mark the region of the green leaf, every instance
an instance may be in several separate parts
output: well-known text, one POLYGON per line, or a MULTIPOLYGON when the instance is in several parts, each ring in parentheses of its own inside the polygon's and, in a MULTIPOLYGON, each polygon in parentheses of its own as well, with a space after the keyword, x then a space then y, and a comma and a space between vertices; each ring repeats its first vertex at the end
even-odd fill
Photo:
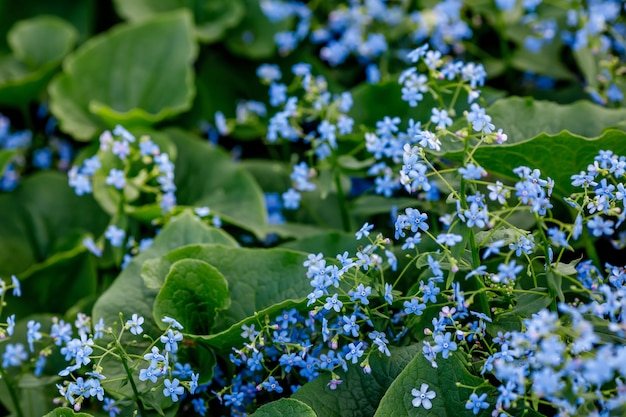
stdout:
POLYGON ((416 198, 399 197, 391 199, 378 195, 363 195, 354 200, 351 204, 351 213, 363 216, 367 216, 384 213, 391 213, 391 211, 394 206, 400 211, 408 207, 414 207, 417 203, 416 198))
POLYGON ((3 176, 6 168, 10 163, 17 152, 17 150, 0 150, 0 177, 3 176))
POLYGON ((205 262, 192 259, 183 259, 173 264, 155 300, 153 314, 156 323, 162 323, 161 327, 166 328, 167 324, 160 322, 164 316, 174 317, 184 328, 185 332, 197 334, 207 334, 213 327, 218 310, 227 309, 230 305, 230 300, 227 281, 217 269, 205 262))
POLYGON ((513 313, 517 314, 524 317, 529 317, 533 314, 548 306, 553 300, 546 288, 535 288, 531 290, 542 294, 531 293, 533 294, 525 293, 519 294, 516 298, 517 306, 513 309, 513 313))
POLYGON ((338 371, 338 374, 343 382, 333 391, 327 385, 331 377, 327 374, 320 375, 317 379, 302 386, 292 397, 309 405, 318 415, 327 417, 368 416, 374 415, 379 403, 388 388, 412 359, 417 355, 421 356, 419 345, 415 344, 407 347, 395 348, 390 347, 391 357, 375 354, 370 357, 371 374, 366 374, 359 366, 349 366, 347 372, 338 371))
MULTIPOLYGON (((189 126, 195 127, 204 122, 213 122, 214 113, 221 110, 224 114, 234 116, 237 104, 240 100, 251 99, 267 96, 267 87, 258 82, 256 74, 256 65, 250 65, 250 61, 242 58, 232 56, 228 51, 216 48, 210 48, 202 51, 197 63, 196 80, 196 86, 197 94, 192 109, 182 117, 189 126), (223 74, 229 74, 229 77, 224 77, 223 74), (221 65, 214 65, 217 61, 221 65)), ((258 134, 257 138, 263 136, 266 126, 262 126, 262 133, 258 134)))
POLYGON ((158 291, 152 288, 146 288, 141 277, 141 267, 146 260, 164 255, 171 250, 191 243, 219 243, 223 245, 237 246, 236 241, 222 230, 207 226, 191 213, 185 212, 165 226, 155 238, 152 246, 134 258, 120 274, 113 283, 99 298, 93 308, 92 316, 96 321, 102 317, 106 323, 112 323, 118 321, 120 312, 129 317, 134 313, 141 315, 145 318, 144 329, 148 334, 157 335, 161 333, 157 325, 151 320, 154 301, 158 291))
MULTIPOLYGON (((610 126, 614 126, 626 118, 626 109, 608 109, 583 101, 568 105, 561 105, 554 103, 514 97, 500 100, 488 110, 496 127, 502 127, 509 138, 504 145, 485 146, 478 148, 474 154, 476 161, 489 172, 514 179, 519 178, 511 171, 516 167, 522 165, 540 169, 543 177, 551 177, 555 182, 555 193, 561 197, 570 195, 574 190, 569 178, 587 167, 600 150, 609 149, 620 155, 626 153, 626 132, 616 129, 605 129, 610 126)), ((453 151, 445 154, 446 158, 461 160, 462 152, 453 151)))
POLYGON ((187 110, 191 106, 195 92, 192 65, 197 53, 197 47, 193 37, 193 26, 190 14, 184 10, 156 16, 152 19, 133 24, 119 25, 108 32, 91 39, 64 62, 64 72, 55 78, 50 85, 50 110, 58 118, 61 129, 80 140, 91 140, 103 130, 120 124, 128 128, 149 126, 187 110))
POLYGON ((401 100, 401 86, 395 80, 376 84, 369 84, 363 83, 354 88, 351 92, 355 103, 348 114, 355 120, 355 126, 363 125, 369 127, 374 127, 377 121, 383 120, 384 116, 395 117, 400 117, 402 121, 406 123, 411 118, 417 121, 425 121, 429 119, 432 107, 437 107, 437 103, 430 94, 424 95, 424 100, 415 108, 410 107, 407 103, 401 100), (382 107, 380 103, 386 103, 382 107))
POLYGON ((328 232, 295 240, 285 243, 279 246, 288 249, 295 250, 307 253, 316 253, 321 252, 327 256, 332 257, 336 254, 340 254, 347 250, 351 253, 355 252, 362 242, 357 241, 354 235, 340 232, 328 232))
POLYGON ((82 298, 94 296, 97 278, 95 260, 84 248, 81 240, 88 234, 101 234, 109 220, 90 196, 78 197, 68 185, 66 176, 57 172, 41 172, 26 178, 13 193, 0 196, 0 208, 3 214, 0 218, 0 276, 16 275, 29 289, 25 296, 12 300, 11 309, 17 314, 22 315, 40 311, 63 313, 82 298))
POLYGON ((229 350, 231 346, 242 343, 241 332, 241 325, 263 320, 266 315, 272 316, 277 315, 284 309, 304 307, 305 299, 311 288, 302 264, 307 259, 305 254, 282 249, 255 249, 226 247, 219 245, 191 245, 173 251, 160 258, 147 261, 142 270, 142 276, 148 288, 160 288, 172 265, 182 259, 197 259, 213 266, 227 279, 231 300, 230 308, 219 313, 214 335, 192 335, 196 339, 222 350, 229 350))
POLYGON ((101 234, 108 222, 108 217, 90 196, 77 196, 68 184, 67 176, 58 172, 41 172, 31 176, 15 191, 16 197, 22 210, 30 216, 30 225, 35 251, 39 255, 38 260, 42 261, 55 252, 61 241, 67 238, 74 231, 86 231, 96 235, 101 234))
POLYGON ((222 330, 260 310, 286 300, 298 300, 306 297, 311 288, 302 263, 307 259, 307 254, 281 249, 255 249, 217 245, 207 245, 197 244, 177 249, 160 258, 148 260, 141 272, 146 284, 150 288, 160 287, 173 264, 177 261, 185 259, 193 259, 205 262, 213 266, 227 279, 232 304, 229 309, 221 312, 217 328, 222 330))
MULTIPOLYGON (((470 417, 475 415, 465 408, 465 403, 472 392, 470 388, 456 386, 457 383, 467 386, 478 386, 483 383, 482 379, 471 375, 456 354, 446 359, 439 358, 438 363, 438 368, 433 368, 431 364, 422 354, 418 353, 391 385, 382 400, 378 409, 374 415, 378 417, 392 416, 397 417, 405 416, 470 417), (416 408, 411 404, 414 397, 411 393, 412 389, 420 389, 422 383, 428 384, 428 390, 435 392, 436 396, 432 401, 432 407, 429 411, 421 407, 416 408)), ((477 415, 485 417, 491 415, 490 410, 483 410, 477 415)), ((484 390, 480 389, 477 393, 481 394, 484 390)))
POLYGON ((83 413, 75 413, 72 409, 64 407, 60 408, 57 408, 52 411, 44 416, 45 417, 88 417, 92 416, 91 414, 83 413))
POLYGON ((18 22, 11 30, 8 35, 8 42, 15 56, 29 67, 34 69, 53 62, 60 62, 65 55, 73 48, 76 42, 78 35, 74 27, 62 19, 52 16, 38 16, 31 19, 18 22))
POLYGON ((238 24, 245 12, 244 7, 241 0, 232 0, 226 1, 216 0, 114 0, 115 6, 118 13, 125 18, 134 21, 148 19, 158 13, 169 12, 184 7, 193 12, 196 25, 196 35, 204 42, 214 42, 222 38, 226 30, 238 24))
POLYGON ((3 57, 0 61, 0 103, 13 106, 17 105, 24 106, 37 97, 47 84, 58 67, 62 59, 74 46, 77 36, 76 30, 69 24, 60 18, 49 16, 42 16, 18 22, 7 35, 14 55, 3 57))
POLYGON ((178 153, 175 164, 175 179, 178 189, 176 194, 178 204, 193 206, 208 206, 212 212, 218 214, 225 221, 251 231, 260 237, 265 237, 267 220, 263 192, 248 172, 240 166, 233 162, 229 155, 221 149, 211 145, 206 141, 178 129, 169 129, 165 132, 176 146, 178 153))
POLYGON ((488 113, 496 127, 502 128, 508 136, 507 144, 515 144, 533 138, 542 134, 551 135, 556 135, 565 130, 574 135, 590 138, 594 138, 602 135, 605 129, 616 125, 626 118, 626 109, 610 109, 599 106, 588 101, 579 101, 572 104, 563 105, 548 101, 534 100, 530 98, 512 97, 498 101, 488 109, 488 113))
POLYGON ((244 56, 251 59, 265 59, 274 55, 276 48, 274 40, 274 35, 279 32, 285 30, 289 27, 289 22, 285 21, 277 22, 271 22, 260 8, 260 3, 256 0, 243 0, 245 10, 245 14, 239 25, 227 33, 226 40, 226 45, 233 53, 244 56))
POLYGON ((49 15, 56 16, 68 22, 80 32, 82 39, 85 39, 92 31, 96 14, 94 11, 95 0, 65 0, 62 2, 52 2, 48 0, 31 0, 23 2, 5 0, 0 2, 0 51, 8 51, 7 36, 8 32, 16 22, 36 16, 49 15))
POLYGON ((517 48, 513 54, 511 63, 514 68, 521 71, 527 71, 533 73, 551 77, 556 79, 567 80, 576 80, 575 74, 565 65, 561 57, 561 53, 562 45, 557 42, 552 42, 543 46, 538 53, 534 53, 523 47, 517 48))
POLYGON ((253 417, 290 417, 294 416, 309 417, 316 417, 317 415, 309 406, 302 402, 291 398, 284 398, 271 402, 262 406, 253 413, 248 416, 253 417))

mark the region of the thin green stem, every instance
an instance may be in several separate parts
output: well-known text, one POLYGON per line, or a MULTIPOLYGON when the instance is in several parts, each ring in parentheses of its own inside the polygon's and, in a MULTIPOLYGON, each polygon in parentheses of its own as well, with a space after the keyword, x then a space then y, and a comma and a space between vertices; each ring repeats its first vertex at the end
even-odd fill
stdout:
MULTIPOLYGON (((115 346, 120 354, 120 360, 128 377, 128 380, 132 389, 134 396, 133 400, 136 402, 139 413, 141 416, 147 415, 140 397, 140 395, 134 380, 132 373, 132 371, 128 365, 123 347, 122 347, 118 338, 114 338, 115 342, 115 346)), ((120 335, 124 332, 121 332, 120 334, 120 335)))
POLYGON ((22 410, 20 405, 18 396, 16 391, 13 385, 10 381, 9 377, 6 373, 4 368, 0 366, 0 375, 4 381, 8 391, 11 398, 12 403, 14 404, 15 410, 17 417, 24 417, 24 414, 22 410))
POLYGON ((352 227, 349 213, 348 211, 346 198, 341 184, 341 180, 340 171, 335 159, 334 176, 334 180, 337 191, 337 195, 342 224, 344 231, 348 232, 352 232, 352 227))

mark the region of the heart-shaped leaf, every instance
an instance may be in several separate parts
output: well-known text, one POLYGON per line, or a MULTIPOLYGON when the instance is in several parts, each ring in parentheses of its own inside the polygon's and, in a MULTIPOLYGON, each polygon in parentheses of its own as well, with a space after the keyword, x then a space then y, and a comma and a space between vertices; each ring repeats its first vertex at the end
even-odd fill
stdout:
POLYGON ((302 402, 295 399, 287 398, 282 398, 282 399, 265 404, 255 411, 250 417, 288 417, 292 416, 309 417, 316 417, 317 415, 309 406, 302 402))
POLYGON ((187 110, 191 106, 195 92, 192 64, 198 51, 194 40, 192 18, 188 11, 180 11, 158 15, 151 19, 137 23, 119 25, 108 32, 91 39, 64 62, 64 72, 55 78, 49 87, 51 112, 58 118, 61 129, 81 140, 90 140, 103 130, 119 124, 129 128, 142 126, 146 127, 187 110))
POLYGON ((51 16, 41 16, 18 22, 7 35, 13 54, 0 58, 0 103, 10 105, 25 105, 36 98, 45 87, 57 69, 63 57, 71 51, 77 39, 77 33, 73 26, 59 18, 51 16))
POLYGON ((173 264, 155 300, 153 314, 156 322, 160 323, 163 316, 174 317, 181 324, 186 332, 197 334, 208 333, 214 325, 216 315, 219 310, 223 310, 229 307, 230 301, 227 281, 217 269, 205 262, 192 259, 184 259, 173 264))

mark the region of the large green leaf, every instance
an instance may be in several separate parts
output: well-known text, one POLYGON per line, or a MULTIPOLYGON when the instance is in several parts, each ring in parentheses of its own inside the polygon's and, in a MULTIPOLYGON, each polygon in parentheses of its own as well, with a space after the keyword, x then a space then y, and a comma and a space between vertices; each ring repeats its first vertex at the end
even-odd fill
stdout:
POLYGON ((193 12, 196 25, 196 35, 204 42, 214 42, 222 38, 226 30, 236 25, 241 19, 245 12, 242 0, 231 0, 227 1, 217 0, 114 0, 115 6, 118 13, 125 18, 134 21, 143 20, 151 17, 158 13, 167 12, 184 7, 193 12))
POLYGON ((195 92, 192 64, 198 51, 194 40, 192 18, 186 10, 156 16, 152 19, 133 24, 124 24, 91 39, 64 62, 64 72, 55 78, 49 87, 51 112, 59 119, 60 128, 80 140, 90 140, 103 130, 121 124, 128 128, 152 125, 186 110, 191 106, 195 92))
POLYGON ((316 417, 317 414, 307 405, 304 403, 295 399, 287 398, 282 398, 282 399, 265 404, 255 411, 250 417, 290 417, 294 416, 309 417, 316 417))
POLYGON ((208 206, 212 212, 220 215, 223 220, 254 232, 257 236, 261 237, 265 236, 266 218, 266 210, 262 191, 247 171, 233 161, 228 154, 221 149, 211 145, 206 141, 178 129, 170 129, 165 131, 177 148, 178 154, 176 161, 175 179, 178 189, 176 193, 178 204, 194 206, 208 206))
POLYGON ((300 308, 305 304, 306 296, 310 291, 310 285, 302 265, 306 258, 306 254, 282 249, 262 249, 234 248, 217 245, 191 245, 173 251, 160 258, 146 261, 142 270, 142 276, 148 288, 160 288, 172 265, 182 259, 196 259, 212 265, 227 279, 231 300, 230 308, 219 313, 214 334, 192 336, 222 350, 229 350, 231 346, 242 344, 241 325, 263 320, 266 315, 272 316, 280 314, 283 309, 300 308))
POLYGON ((207 333, 213 328, 217 311, 227 309, 230 304, 230 300, 227 281, 217 269, 205 262, 192 259, 183 259, 173 264, 155 300, 153 314, 156 322, 159 323, 164 316, 175 317, 188 333, 201 334, 207 333))
POLYGON ((69 185, 66 175, 56 172, 40 172, 29 177, 14 193, 20 208, 29 215, 32 241, 39 261, 45 260, 62 246, 64 241, 75 231, 85 231, 97 235, 103 231, 109 219, 90 196, 77 196, 69 185))
POLYGON ((345 417, 370 416, 374 415, 380 401, 389 387, 407 365, 416 355, 421 356, 419 345, 411 345, 406 347, 396 348, 390 348, 391 357, 375 354, 370 357, 371 374, 365 374, 359 366, 349 366, 348 372, 339 371, 338 374, 343 382, 333 391, 327 385, 331 376, 327 374, 322 375, 315 380, 304 385, 292 397, 309 405, 319 416, 332 417, 345 417))
MULTIPOLYGON (((555 193, 561 196, 567 196, 574 191, 570 177, 586 169, 587 165, 591 163, 600 150, 612 150, 618 155, 626 155, 626 132, 610 129, 600 136, 590 139, 564 131, 555 135, 541 134, 527 141, 509 145, 492 146, 480 148, 475 152, 474 156, 481 166, 491 173, 513 178, 519 178, 511 171, 516 167, 521 165, 540 169, 543 178, 550 177, 555 181, 555 193)), ((460 154, 448 154, 449 158, 459 158, 460 154)))
POLYGON ((299 300, 306 297, 311 288, 302 265, 306 258, 306 254, 283 249, 259 249, 226 247, 221 245, 202 245, 198 244, 177 249, 160 258, 148 260, 145 264, 141 274, 149 288, 160 288, 163 284, 166 276, 175 262, 184 259, 193 259, 205 262, 213 266, 226 278, 230 292, 231 302, 230 308, 220 313, 217 329, 222 330, 260 310, 286 300, 299 300))
POLYGON ((38 96, 47 84, 58 67, 63 57, 73 48, 77 38, 76 30, 68 23, 59 18, 51 16, 41 16, 18 22, 7 35, 13 54, 0 59, 0 103, 23 106, 38 96))
POLYGON ((626 109, 610 109, 599 106, 588 101, 579 101, 572 104, 563 105, 548 101, 533 100, 532 98, 510 97, 498 101, 492 106, 487 111, 496 127, 502 128, 508 136, 507 144, 513 144, 533 138, 541 134, 552 135, 560 134, 564 129, 575 135, 591 138, 600 136, 606 128, 615 126, 626 118, 626 109))
MULTIPOLYGON (((257 100, 267 94, 267 87, 258 82, 258 78, 255 73, 256 65, 251 65, 249 60, 237 57, 220 48, 205 48, 198 59, 196 74, 196 88, 197 92, 193 107, 190 111, 181 117, 190 126, 196 127, 203 122, 213 122, 214 115, 218 110, 227 115, 234 115, 237 104, 240 100, 253 99, 257 100), (229 74, 228 78, 223 76, 229 74)), ((263 137, 264 133, 256 136, 263 137)))
MULTIPOLYGON (((571 185, 570 177, 585 169, 593 160, 600 150, 612 150, 619 155, 626 154, 626 132, 619 129, 606 129, 612 126, 621 127, 620 123, 626 118, 626 109, 607 109, 583 100, 566 106, 551 102, 512 97, 500 100, 488 110, 496 127, 503 129, 509 140, 502 145, 483 146, 475 151, 474 157, 488 172, 511 178, 519 178, 511 171, 516 167, 522 165, 540 169, 544 177, 551 177, 555 182, 555 191, 559 196, 568 196, 574 189, 571 185)), ((445 157, 451 159, 462 160, 461 142, 456 142, 447 147, 445 157)))
POLYGON ((51 16, 39 16, 34 18, 18 22, 11 30, 8 35, 8 42, 15 56, 21 61, 31 68, 37 68, 42 66, 51 62, 59 62, 71 49, 74 45, 77 39, 77 33, 73 26, 72 26, 62 19, 51 16))
POLYGON ((119 320, 119 312, 129 317, 134 313, 141 315, 145 318, 144 329, 148 334, 158 335, 161 331, 153 320, 151 320, 154 301, 158 291, 152 288, 147 288, 142 281, 140 273, 142 264, 148 259, 164 255, 171 250, 191 243, 219 243, 223 245, 237 246, 236 241, 223 231, 206 225, 190 213, 186 212, 166 225, 155 238, 152 246, 140 254, 131 261, 116 279, 112 285, 98 299, 93 309, 92 316, 96 321, 102 317, 106 323, 110 324, 119 320))
POLYGON ((63 313, 82 298, 94 296, 97 278, 94 259, 83 246, 82 239, 88 234, 99 234, 103 231, 108 219, 91 197, 77 197, 67 183, 67 178, 58 172, 36 173, 25 180, 13 193, 0 196, 0 208, 3 214, 0 218, 0 277, 15 274, 24 284, 24 296, 11 301, 11 308, 14 313, 22 315, 40 311, 63 313))
MULTIPOLYGON (((433 368, 430 362, 420 352, 406 367, 389 388, 382 399, 379 407, 374 416, 379 417, 392 416, 396 417, 405 416, 470 417, 475 415, 465 408, 465 404, 473 390, 465 387, 478 386, 483 383, 482 379, 471 375, 457 356, 452 354, 448 359, 439 359, 437 368, 433 368), (422 407, 413 407, 412 402, 414 397, 411 393, 414 388, 419 390, 423 382, 429 385, 429 391, 434 391, 436 396, 432 401, 432 407, 429 411, 422 407), (457 383, 463 385, 457 387, 457 383)), ((483 410, 477 415, 485 417, 491 415, 490 410, 483 410)), ((479 394, 485 391, 480 389, 479 394)))

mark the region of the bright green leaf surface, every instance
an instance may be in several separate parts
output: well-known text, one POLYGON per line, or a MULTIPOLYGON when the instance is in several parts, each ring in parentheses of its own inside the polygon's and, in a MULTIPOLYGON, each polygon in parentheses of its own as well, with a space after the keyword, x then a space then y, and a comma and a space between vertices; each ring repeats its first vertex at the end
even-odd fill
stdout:
POLYGON ((626 132, 618 130, 608 130, 598 138, 589 139, 566 132, 555 135, 541 134, 531 140, 514 145, 481 148, 476 151, 475 156, 476 160, 489 172, 507 177, 518 178, 512 171, 515 167, 522 165, 540 169, 543 178, 550 177, 555 181, 555 191, 562 196, 567 196, 576 190, 571 184, 571 176, 578 173, 592 163, 599 150, 612 150, 619 155, 626 153, 626 132))
POLYGON ((205 262, 192 259, 183 259, 173 264, 156 298, 154 305, 153 315, 157 324, 165 316, 174 317, 184 328, 187 333, 206 334, 213 328, 217 311, 227 309, 230 304, 230 300, 227 281, 219 271, 205 262))
POLYGON ((306 297, 311 288, 302 263, 306 260, 306 254, 282 249, 256 249, 227 247, 219 245, 193 245, 177 249, 160 258, 148 261, 142 271, 147 286, 152 288, 160 287, 174 262, 183 259, 194 259, 203 261, 215 267, 227 280, 232 302, 229 309, 220 313, 217 328, 222 330, 260 310, 286 300, 298 300, 306 297))
POLYGON ((177 148, 178 154, 176 161, 175 180, 178 187, 177 194, 177 200, 179 205, 208 206, 213 213, 219 214, 223 220, 249 230, 261 237, 265 235, 266 215, 263 192, 248 172, 233 162, 229 155, 221 149, 210 145, 206 141, 177 129, 165 130, 177 148))
POLYGON ((94 8, 95 0, 65 0, 62 2, 52 2, 48 0, 32 0, 21 2, 10 0, 0 0, 0 51, 8 50, 8 46, 6 36, 8 32, 16 22, 36 16, 47 15, 51 15, 59 17, 72 24, 80 33, 82 38, 87 37, 92 31, 95 18, 94 8))
MULTIPOLYGON (((457 387, 456 383, 471 386, 479 386, 483 380, 470 374, 456 355, 452 355, 447 359, 439 358, 438 363, 438 368, 433 368, 431 364, 422 354, 418 353, 391 385, 383 398, 374 416, 379 417, 426 416, 449 417, 470 417, 475 415, 464 407, 466 402, 473 390, 467 388, 457 387), (414 397, 411 393, 412 389, 420 389, 422 383, 429 384, 429 391, 434 391, 437 395, 432 401, 432 409, 428 410, 422 407, 415 408, 411 403, 414 397)), ((484 409, 478 416, 491 416, 490 411, 484 409)), ((485 391, 479 390, 479 394, 485 391)))
POLYGON ((198 50, 193 38, 193 26, 189 12, 180 11, 157 16, 152 19, 135 24, 121 25, 88 41, 73 55, 64 62, 64 72, 54 79, 49 90, 51 98, 50 109, 59 120, 61 128, 80 140, 91 140, 103 130, 121 124, 128 128, 151 125, 188 109, 191 105, 195 91, 193 80, 194 76, 191 65, 198 50))
POLYGON ((503 128, 508 137, 508 142, 513 144, 524 141, 542 134, 549 135, 556 135, 566 130, 574 135, 590 138, 601 136, 606 128, 616 125, 626 118, 626 109, 610 109, 599 106, 587 101, 579 101, 573 104, 563 105, 547 101, 540 101, 518 97, 511 97, 498 101, 488 109, 488 113, 492 118, 492 122, 498 127, 503 128))
POLYGON ((332 417, 362 417, 374 415, 380 401, 388 388, 412 359, 417 355, 421 356, 418 344, 405 347, 399 348, 390 348, 392 355, 388 357, 375 354, 370 357, 370 364, 373 371, 369 374, 365 374, 359 366, 349 366, 347 374, 340 370, 338 374, 343 382, 335 390, 331 390, 327 385, 331 375, 324 374, 313 381, 304 385, 292 397, 309 405, 319 416, 332 417))
POLYGON ((531 290, 538 293, 524 293, 517 296, 517 305, 513 310, 513 312, 524 317, 529 317, 533 314, 546 307, 554 300, 548 293, 547 288, 535 288, 531 290))
POLYGON ((74 27, 62 19, 52 16, 39 16, 34 18, 18 22, 11 30, 8 35, 8 42, 16 57, 30 67, 34 69, 52 62, 59 62, 73 47, 77 39, 78 35, 74 27))
POLYGON ((18 105, 23 106, 38 97, 58 67, 62 58, 73 48, 77 37, 76 31, 70 24, 59 18, 51 16, 41 16, 18 22, 8 34, 8 39, 14 54, 0 58, 0 103, 12 106, 18 105))
POLYGON ((140 274, 142 264, 148 259, 164 255, 172 249, 192 243, 217 243, 234 246, 237 244, 230 236, 221 230, 207 226, 190 213, 185 213, 177 219, 165 226, 159 234, 155 237, 153 245, 133 259, 116 279, 109 289, 103 293, 94 306, 92 315, 97 321, 101 316, 106 323, 112 323, 119 320, 120 311, 129 318, 134 312, 145 317, 144 329, 147 333, 158 335, 160 331, 156 324, 151 320, 154 300, 158 291, 145 286, 140 274))
POLYGON ((282 398, 282 399, 265 404, 255 411, 250 417, 291 417, 295 416, 304 417, 316 417, 317 414, 307 405, 304 403, 295 399, 287 398, 282 398))
MULTIPOLYGON (((618 126, 626 117, 626 109, 608 109, 583 101, 568 105, 561 105, 550 102, 512 97, 497 101, 488 111, 497 127, 503 127, 508 136, 508 140, 504 145, 485 146, 476 150, 474 157, 488 172, 512 178, 517 178, 512 169, 521 165, 540 169, 544 178, 550 176, 555 182, 555 192, 561 196, 566 196, 573 192, 570 177, 585 169, 599 150, 612 149, 618 156, 626 153, 626 132, 616 129, 605 129, 611 126, 618 126)), ((457 142, 449 148, 454 150, 445 154, 447 158, 459 160, 461 155, 457 148, 461 143, 457 142)))

